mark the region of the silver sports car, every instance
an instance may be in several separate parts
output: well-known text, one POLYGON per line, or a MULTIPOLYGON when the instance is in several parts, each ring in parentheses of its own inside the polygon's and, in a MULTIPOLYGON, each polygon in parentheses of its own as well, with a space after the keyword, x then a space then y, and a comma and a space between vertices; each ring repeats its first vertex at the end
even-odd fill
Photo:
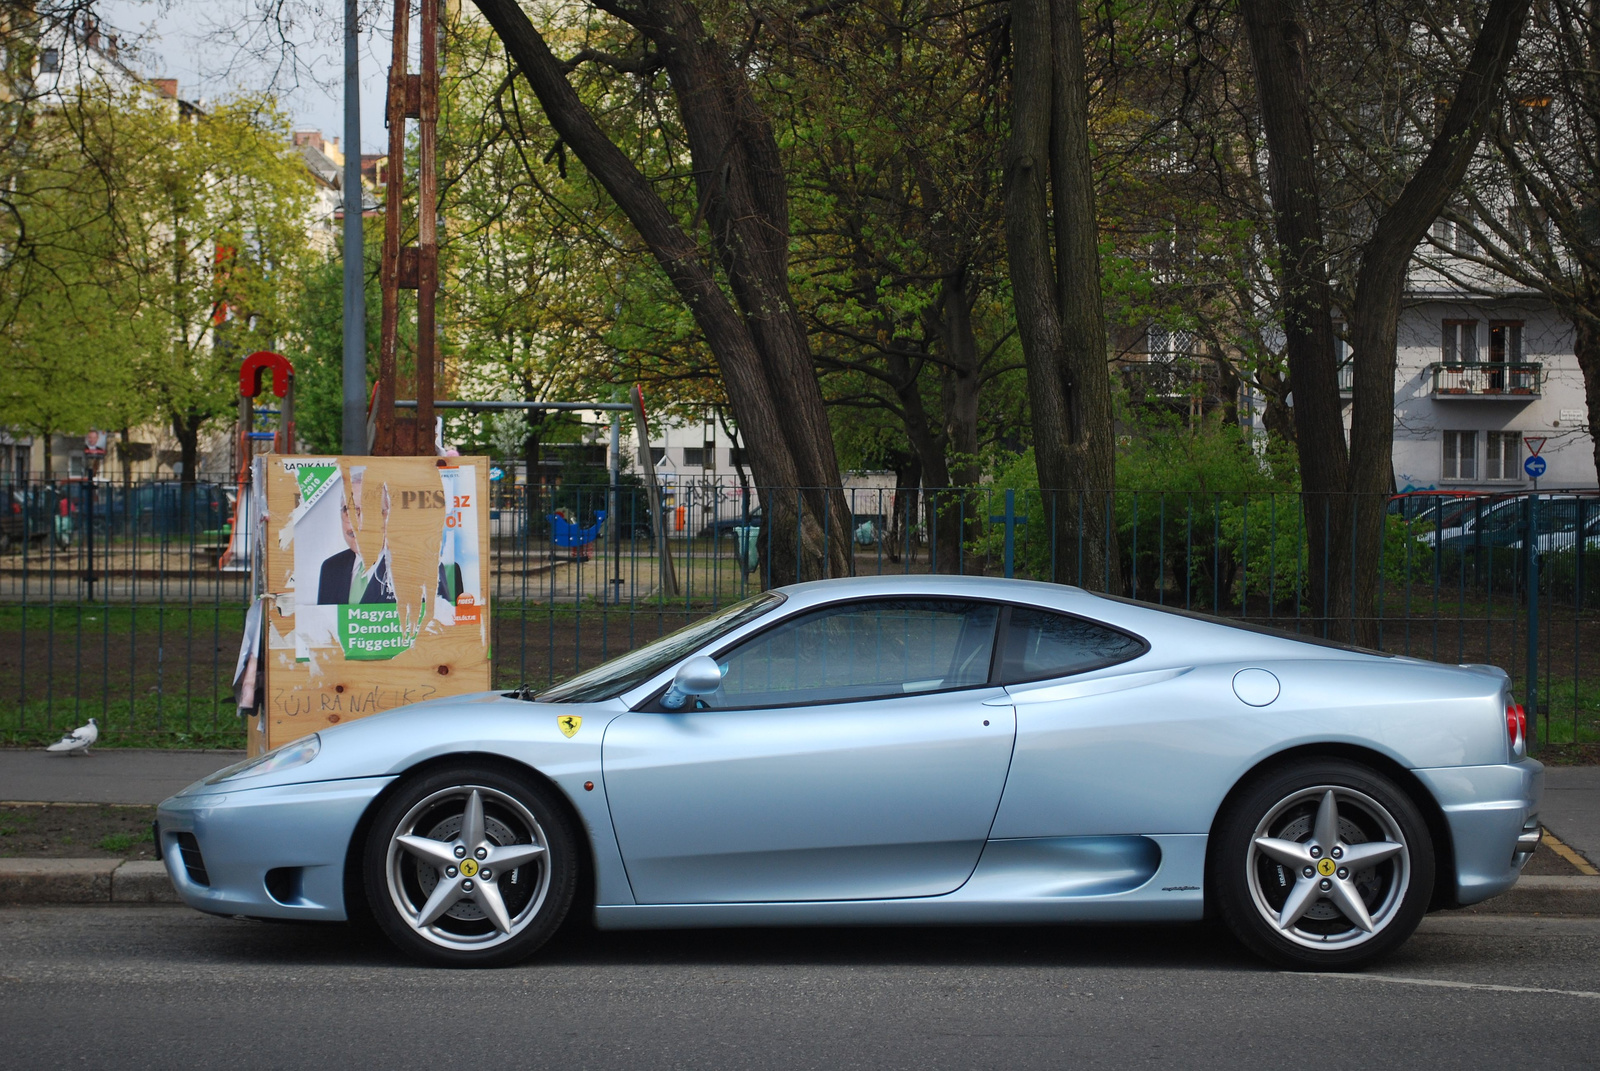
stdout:
POLYGON ((168 871, 186 903, 207 913, 332 921, 368 914, 402 950, 441 965, 502 965, 524 958, 548 939, 581 896, 602 929, 723 926, 1135 922, 1220 917, 1249 948, 1282 965, 1339 970, 1368 962, 1403 943, 1428 910, 1478 902, 1511 888, 1538 840, 1542 766, 1525 755, 1525 722, 1502 670, 1393 657, 1052 585, 971 577, 906 576, 807 583, 762 593, 539 694, 495 693, 424 703, 336 727, 217 773, 162 803, 157 836, 168 871))

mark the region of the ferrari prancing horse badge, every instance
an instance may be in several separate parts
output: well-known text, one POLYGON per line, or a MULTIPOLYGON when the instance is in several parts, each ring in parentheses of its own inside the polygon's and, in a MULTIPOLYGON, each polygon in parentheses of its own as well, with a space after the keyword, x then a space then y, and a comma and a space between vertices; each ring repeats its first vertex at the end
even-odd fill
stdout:
POLYGON ((579 729, 583 720, 581 716, 569 715, 562 715, 557 718, 558 727, 563 734, 569 738, 573 737, 579 729))

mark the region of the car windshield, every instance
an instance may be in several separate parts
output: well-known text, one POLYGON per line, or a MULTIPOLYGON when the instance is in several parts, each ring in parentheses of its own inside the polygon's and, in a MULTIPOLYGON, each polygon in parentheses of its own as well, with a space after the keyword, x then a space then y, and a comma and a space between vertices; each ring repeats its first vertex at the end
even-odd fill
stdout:
POLYGON ((533 701, 547 703, 568 703, 591 702, 615 698, 677 662, 696 649, 714 641, 773 609, 784 601, 784 596, 774 592, 766 592, 730 606, 715 614, 671 633, 652 643, 611 660, 535 696, 533 701))

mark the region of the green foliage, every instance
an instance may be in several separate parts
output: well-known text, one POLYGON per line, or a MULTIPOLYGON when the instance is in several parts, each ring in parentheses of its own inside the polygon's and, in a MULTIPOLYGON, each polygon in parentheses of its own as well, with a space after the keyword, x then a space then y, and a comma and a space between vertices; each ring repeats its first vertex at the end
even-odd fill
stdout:
POLYGON ((4 296, 9 329, 0 333, 0 358, 9 372, 0 388, 0 421, 44 435, 162 420, 193 445, 204 422, 233 404, 236 363, 252 349, 271 347, 282 330, 307 241, 305 224, 312 180, 290 144, 287 118, 270 98, 243 95, 220 100, 199 113, 144 86, 122 94, 90 79, 61 107, 36 118, 26 150, 28 164, 13 184, 17 209, 0 223, 0 245, 14 251, 4 296))
MULTIPOLYGON (((291 321, 291 342, 286 353, 296 369, 295 390, 297 431, 306 448, 313 453, 339 453, 343 445, 343 258, 338 252, 312 263, 304 274, 291 321)), ((364 272, 366 295, 366 360, 368 392, 375 379, 380 332, 381 291, 376 273, 381 247, 381 232, 373 234, 378 228, 365 228, 365 233, 372 236, 367 245, 364 272)))
MULTIPOLYGON (((1224 610, 1240 607, 1292 609, 1297 599, 1309 609, 1307 539, 1295 455, 1287 444, 1252 437, 1248 431, 1213 414, 1188 425, 1176 418, 1141 412, 1144 423, 1119 443, 1114 511, 1120 562, 1113 589, 1147 598, 1161 597, 1198 608, 1224 610)), ((1015 491, 1017 513, 1030 518, 1018 531, 1015 554, 1017 575, 1049 577, 1052 554, 1067 564, 1069 580, 1086 580, 1073 574, 1074 547, 1051 546, 1051 513, 1071 515, 1079 508, 1077 495, 1040 494, 1031 450, 1005 459, 996 470, 984 505, 985 517, 1000 514, 1005 489, 1015 491)), ((1382 573, 1388 585, 1425 581, 1432 575, 1433 555, 1406 521, 1397 516, 1387 519, 1382 573)), ((969 553, 999 559, 1004 527, 990 522, 982 535, 969 543, 969 553)))

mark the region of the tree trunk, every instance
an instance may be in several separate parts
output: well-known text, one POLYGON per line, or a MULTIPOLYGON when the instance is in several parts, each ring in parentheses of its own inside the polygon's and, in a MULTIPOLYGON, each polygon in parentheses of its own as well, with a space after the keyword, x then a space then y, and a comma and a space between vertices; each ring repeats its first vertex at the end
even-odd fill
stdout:
POLYGON ((1356 533, 1349 552, 1354 565, 1352 623, 1357 642, 1376 646, 1378 567, 1388 497, 1393 488, 1393 439, 1397 325, 1407 273, 1415 249, 1460 182, 1474 154, 1526 19, 1531 0, 1491 0, 1469 59, 1430 150, 1389 208, 1377 219, 1371 236, 1362 248, 1350 325, 1354 365, 1350 457, 1350 489, 1356 494, 1356 533))
POLYGON ((921 464, 914 455, 903 455, 895 464, 896 483, 892 503, 888 542, 889 561, 899 564, 904 552, 911 561, 915 556, 915 549, 910 530, 914 520, 918 515, 918 494, 921 481, 921 464))
MULTIPOLYGON (((978 436, 980 361, 971 318, 973 299, 969 291, 969 275, 964 265, 946 277, 942 283, 940 336, 944 362, 941 371, 941 404, 944 420, 943 435, 949 460, 949 476, 953 485, 963 489, 960 508, 951 512, 947 522, 948 532, 940 532, 947 542, 963 541, 970 543, 982 537, 988 513, 984 495, 974 490, 980 481, 981 467, 978 456, 978 436)), ((951 569, 982 574, 987 564, 983 557, 962 555, 956 556, 951 569)))
POLYGON ((45 431, 42 436, 43 440, 43 459, 44 469, 43 476, 46 483, 52 482, 54 477, 53 468, 53 432, 45 431))
MULTIPOLYGON (((1281 274, 1280 295, 1293 412, 1294 436, 1301 469, 1310 594, 1314 618, 1327 606, 1329 618, 1344 620, 1349 613, 1349 510, 1339 506, 1348 484, 1348 454, 1338 382, 1337 359, 1306 67, 1307 35, 1290 0, 1243 0, 1242 9, 1247 29, 1268 156, 1268 179, 1281 274)), ((1326 635, 1331 623, 1324 621, 1321 631, 1326 635)))
POLYGON ((206 419, 203 415, 191 410, 179 415, 175 415, 172 420, 173 432, 178 441, 180 450, 180 478, 183 484, 191 487, 196 483, 197 477, 196 469, 198 462, 198 442, 200 430, 206 419))
POLYGON ((750 464, 758 486, 770 490, 764 575, 779 583, 848 574, 853 570, 849 510, 842 492, 829 424, 806 336, 787 286, 789 229, 786 182, 773 133, 733 52, 708 33, 694 8, 681 0, 648 0, 624 7, 606 1, 598 6, 635 27, 654 44, 667 69, 687 137, 702 212, 727 291, 646 177, 604 133, 567 81, 562 66, 516 0, 474 0, 533 89, 553 128, 626 214, 690 310, 717 361, 725 390, 750 449, 750 464))
MULTIPOLYGON (((132 461, 129 451, 130 429, 126 425, 120 429, 118 455, 122 476, 125 497, 132 482, 132 461)), ((245 440, 247 449, 249 440, 245 440)))
POLYGON ((1600 428, 1600 325, 1593 317, 1580 314, 1573 316, 1574 342, 1574 356, 1583 374, 1588 416, 1588 425, 1597 473, 1600 473, 1600 436, 1595 435, 1595 429, 1600 428))
POLYGON ((1113 428, 1088 131, 1083 46, 1077 6, 1068 0, 1013 0, 1011 29, 1014 58, 1012 80, 1013 133, 1005 151, 1004 177, 1006 229, 1011 279, 1029 387, 1037 469, 1055 524, 1057 546, 1082 548, 1081 554, 1056 556, 1053 578, 1101 589, 1110 586, 1116 539, 1108 511, 1114 483, 1113 428))
MULTIPOLYGON (((542 502, 543 479, 542 468, 542 436, 547 416, 541 411, 529 409, 524 411, 523 458, 525 473, 525 488, 527 513, 530 531, 540 530, 535 524, 535 518, 543 517, 542 502)), ((536 392, 534 384, 524 379, 523 390, 525 400, 532 401, 536 392)))

